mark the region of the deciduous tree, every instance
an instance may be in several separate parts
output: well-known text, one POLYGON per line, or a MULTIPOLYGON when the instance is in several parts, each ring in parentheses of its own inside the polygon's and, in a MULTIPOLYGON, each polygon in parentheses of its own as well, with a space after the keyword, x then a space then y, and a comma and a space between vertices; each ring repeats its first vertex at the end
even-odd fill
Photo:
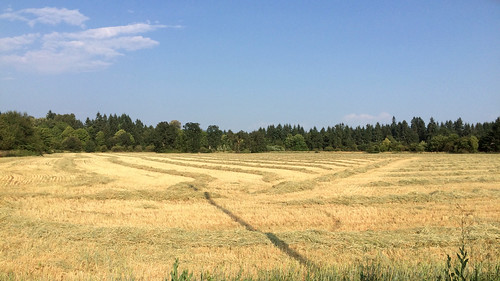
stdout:
POLYGON ((187 152, 198 152, 200 151, 201 143, 202 131, 199 123, 188 122, 183 126, 184 130, 183 129, 186 140, 186 146, 187 152))

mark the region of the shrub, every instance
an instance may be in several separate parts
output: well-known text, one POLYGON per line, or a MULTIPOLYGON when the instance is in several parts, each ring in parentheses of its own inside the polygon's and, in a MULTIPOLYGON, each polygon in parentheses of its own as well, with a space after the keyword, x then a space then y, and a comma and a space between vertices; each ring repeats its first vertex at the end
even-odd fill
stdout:
POLYGON ((285 148, 283 146, 279 145, 268 145, 267 147, 267 151, 285 151, 285 148))
POLYGON ((74 136, 70 136, 66 138, 65 138, 63 142, 62 143, 63 148, 70 151, 74 152, 81 151, 82 149, 82 144, 80 140, 76 137, 74 136))
POLYGON ((14 150, 4 151, 0 151, 0 157, 16 157, 29 156, 33 156, 42 155, 38 152, 37 152, 29 150, 24 150, 20 149, 22 150, 14 150))
POLYGON ((213 152, 209 149, 205 147, 201 147, 199 151, 201 153, 210 153, 213 152))
POLYGON ((410 148, 409 146, 410 151, 415 152, 423 152, 425 151, 427 147, 427 143, 424 141, 419 142, 421 143, 414 143, 410 144, 410 148))
POLYGON ((371 144, 366 148, 366 152, 371 153, 380 153, 380 149, 379 145, 375 144, 371 144))
POLYGON ((307 145, 303 136, 299 134, 297 134, 293 136, 291 134, 286 138, 285 142, 285 146, 288 150, 297 151, 307 151, 308 149, 307 145))
POLYGON ((126 148, 122 146, 118 145, 116 145, 112 147, 111 150, 113 152, 122 152, 126 151, 126 148))
POLYGON ((91 140, 90 140, 86 142, 85 147, 85 152, 95 152, 96 148, 96 143, 91 140))

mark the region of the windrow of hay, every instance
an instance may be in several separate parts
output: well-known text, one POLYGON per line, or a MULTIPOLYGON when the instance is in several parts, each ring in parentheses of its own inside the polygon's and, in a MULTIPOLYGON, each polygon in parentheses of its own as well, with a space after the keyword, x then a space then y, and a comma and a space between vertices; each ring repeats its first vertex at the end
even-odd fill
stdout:
POLYGON ((288 274, 303 278, 306 271, 317 270, 317 277, 335 270, 356 280, 362 272, 392 269, 388 276, 412 276, 407 269, 429 270, 429 275, 444 269, 447 254, 453 255, 464 240, 472 263, 486 266, 500 264, 500 159, 497 155, 324 153, 209 154, 164 154, 140 153, 56 154, 41 157, 0 158, 0 241, 0 279, 41 280, 163 280, 168 277, 174 261, 178 257, 182 267, 197 273, 210 272, 219 276, 284 276, 288 274), (372 263, 380 265, 372 268, 359 266, 372 263))

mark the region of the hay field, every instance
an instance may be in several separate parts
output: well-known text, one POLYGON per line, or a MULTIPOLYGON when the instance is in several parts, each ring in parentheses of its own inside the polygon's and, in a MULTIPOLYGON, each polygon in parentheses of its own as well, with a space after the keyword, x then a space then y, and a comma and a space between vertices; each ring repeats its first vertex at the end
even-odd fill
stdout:
POLYGON ((44 157, 0 158, 0 271, 20 279, 76 280, 129 279, 162 280, 168 276, 175 258, 179 258, 182 267, 196 272, 207 271, 232 273, 242 271, 250 274, 267 269, 335 266, 344 267, 371 259, 407 266, 444 263, 447 254, 455 253, 460 243, 461 229, 465 229, 472 261, 499 263, 500 256, 500 157, 496 155, 317 153, 219 154, 176 154, 124 153, 84 154, 48 154, 44 157))

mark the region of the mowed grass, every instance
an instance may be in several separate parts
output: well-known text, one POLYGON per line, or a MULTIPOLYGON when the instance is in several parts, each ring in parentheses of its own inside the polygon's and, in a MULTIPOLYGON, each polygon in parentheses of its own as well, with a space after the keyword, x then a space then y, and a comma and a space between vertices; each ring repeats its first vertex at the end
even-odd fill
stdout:
POLYGON ((299 272, 311 269, 334 268, 348 270, 369 260, 389 267, 408 268, 444 266, 446 255, 456 253, 464 232, 472 263, 500 265, 500 157, 495 155, 318 153, 207 154, 106 153, 101 154, 55 154, 42 157, 0 158, 0 274, 0 278, 55 280, 105 280, 120 279, 163 280, 168 277, 175 259, 180 259, 181 267, 197 273, 208 272, 230 275, 260 276, 265 271, 294 269, 299 272))

